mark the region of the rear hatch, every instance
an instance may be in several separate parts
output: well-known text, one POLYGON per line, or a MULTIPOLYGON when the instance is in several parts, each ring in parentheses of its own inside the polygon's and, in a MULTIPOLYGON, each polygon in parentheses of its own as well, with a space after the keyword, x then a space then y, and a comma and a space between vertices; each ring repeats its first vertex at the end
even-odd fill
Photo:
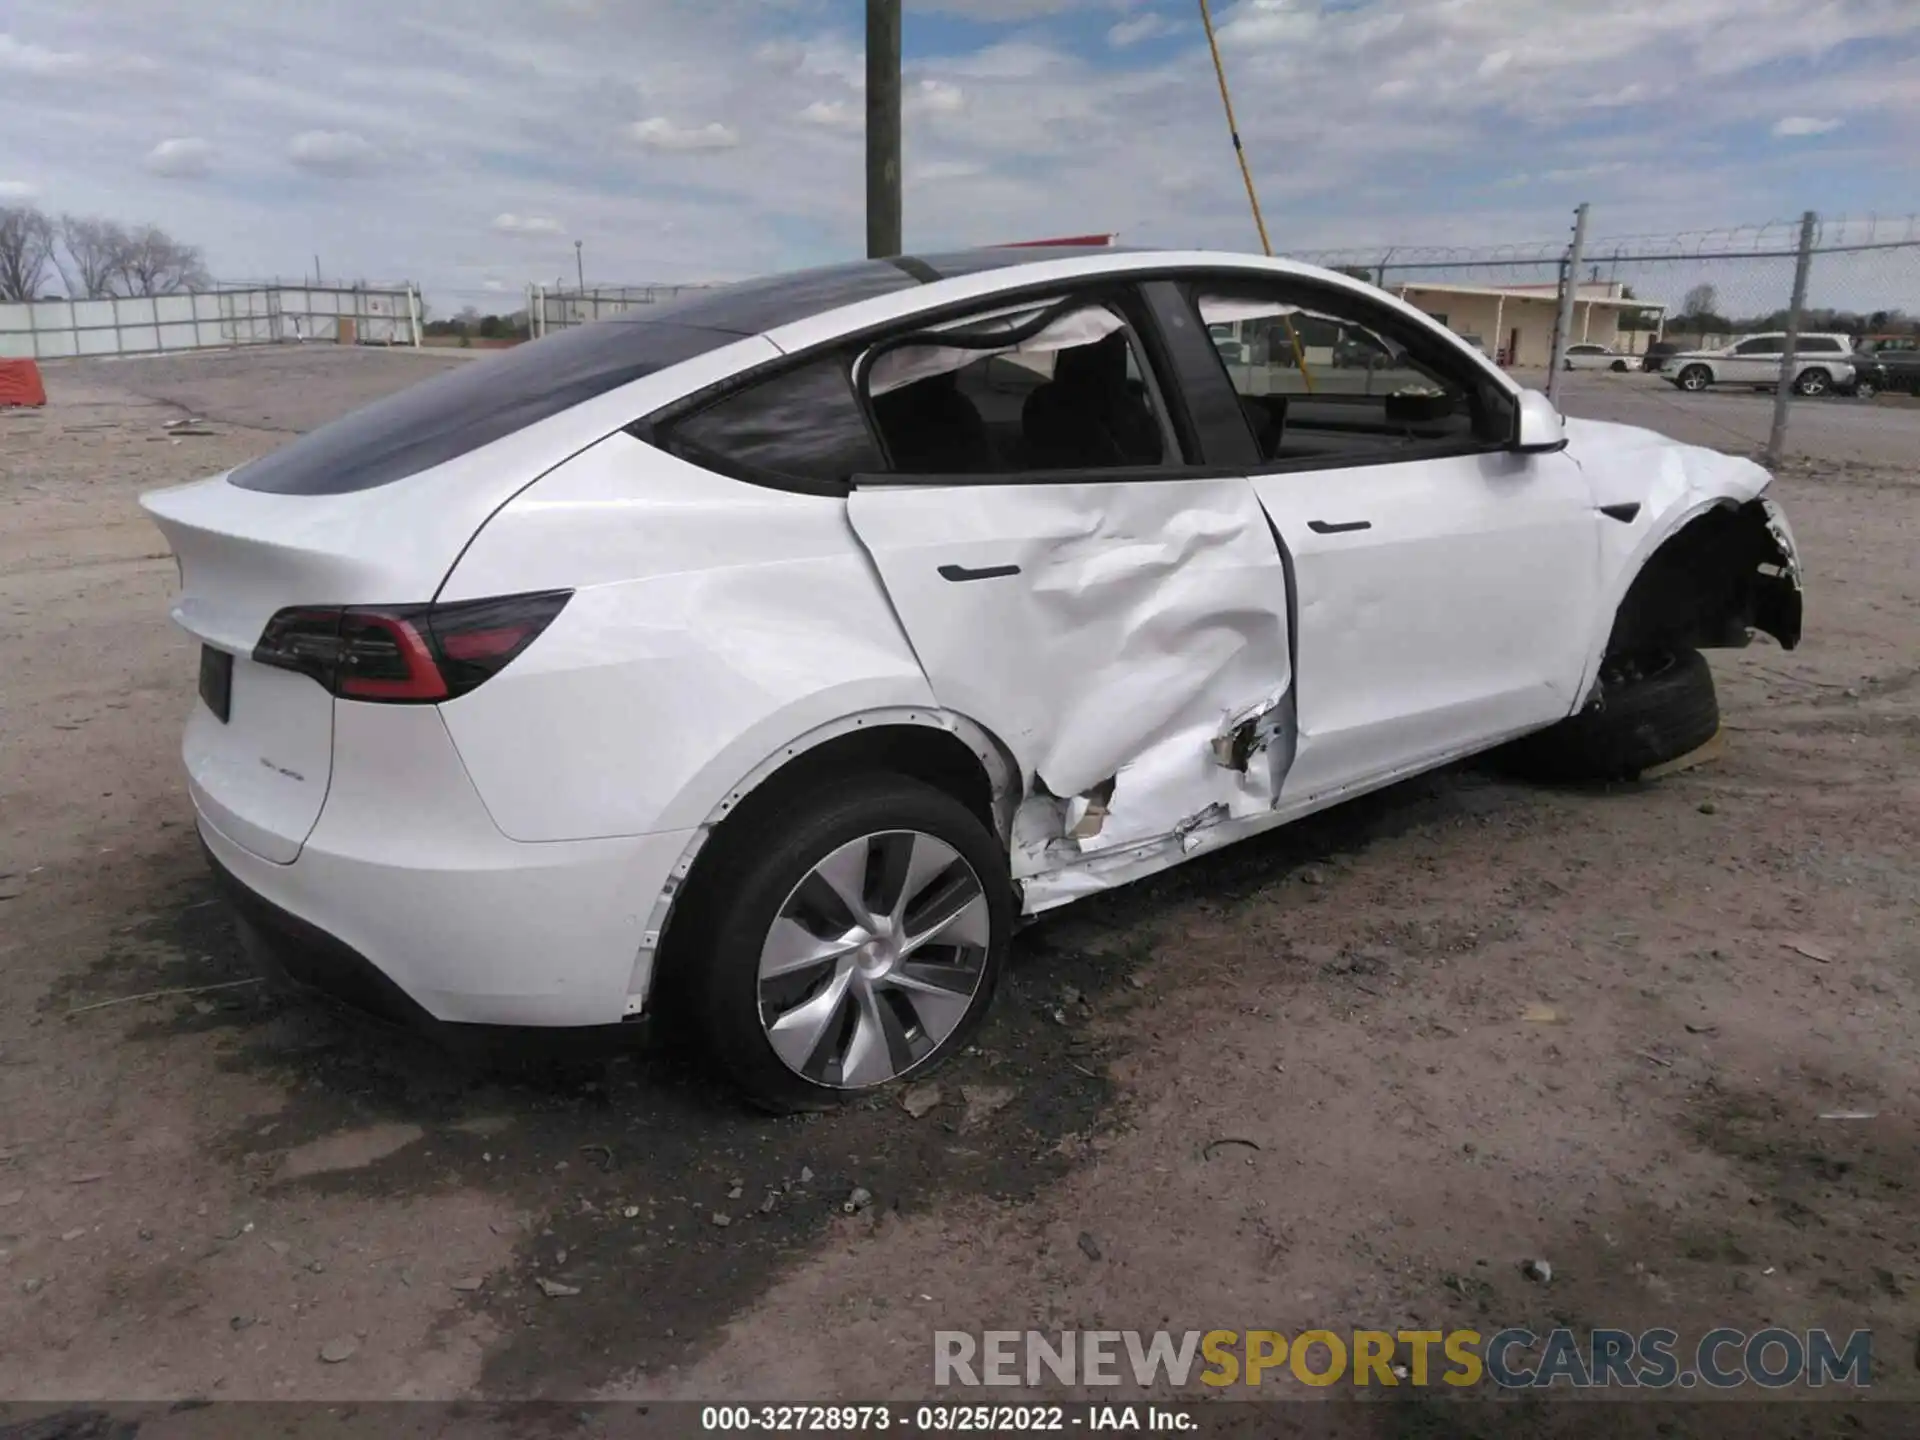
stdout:
POLYGON ((270 861, 293 862, 320 815, 332 770, 334 698, 322 682, 296 669, 260 664, 252 658, 270 619, 285 609, 412 606, 431 601, 465 547, 496 510, 547 470, 694 383, 704 383, 773 348, 718 330, 647 317, 577 327, 535 344, 469 362, 321 427, 232 473, 141 498, 181 563, 181 591, 172 617, 201 643, 201 694, 188 728, 184 752, 197 805, 228 838, 270 861), (676 381, 687 361, 711 356, 691 381, 676 381), (658 399, 633 382, 658 375, 658 399))
POLYGON ((445 490, 420 478, 393 487, 342 495, 306 496, 269 494, 241 488, 220 477, 142 498, 179 561, 181 589, 170 613, 200 643, 198 693, 183 750, 195 801, 225 836, 264 858, 282 863, 294 861, 319 816, 331 776, 334 698, 318 680, 294 670, 259 664, 251 657, 271 616, 298 606, 385 605, 429 600, 474 531, 519 482, 516 478, 451 505, 426 503, 426 494, 445 490))

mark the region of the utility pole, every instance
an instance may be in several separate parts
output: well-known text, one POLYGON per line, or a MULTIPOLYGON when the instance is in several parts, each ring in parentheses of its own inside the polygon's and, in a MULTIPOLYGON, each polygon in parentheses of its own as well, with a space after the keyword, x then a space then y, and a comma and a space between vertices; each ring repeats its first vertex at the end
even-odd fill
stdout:
POLYGON ((583 296, 585 291, 582 252, 583 241, 576 239, 574 243, 576 251, 576 269, 579 289, 583 296))
POLYGON ((1784 454, 1791 394, 1796 375, 1795 365, 1817 219, 1814 211, 1803 212, 1787 320, 1783 354, 1775 394, 1766 458, 1768 465, 1778 465, 1784 454))
POLYGON ((902 253, 901 155, 902 151, 901 102, 901 0, 866 0, 866 201, 867 253, 870 259, 890 257, 902 253))
POLYGON ((1561 270, 1561 285, 1551 352, 1546 394, 1557 403, 1561 369, 1566 347, 1569 342, 1583 253, 1589 204, 1582 202, 1576 209, 1572 240, 1561 270))

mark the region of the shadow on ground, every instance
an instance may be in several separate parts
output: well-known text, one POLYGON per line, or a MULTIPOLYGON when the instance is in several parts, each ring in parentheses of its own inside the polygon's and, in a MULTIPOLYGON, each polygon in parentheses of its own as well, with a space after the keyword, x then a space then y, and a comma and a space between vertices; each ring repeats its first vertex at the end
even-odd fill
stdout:
POLYGON ((149 1003, 128 1033, 134 1043, 219 1039, 219 1065, 266 1081, 286 1093, 273 1125, 232 1132, 216 1150, 264 1200, 298 1186, 392 1199, 470 1188, 501 1196, 518 1215, 514 1263, 462 1299, 498 1326, 482 1388, 496 1397, 578 1396, 635 1367, 657 1373, 695 1359, 727 1322, 852 1213, 855 1230, 962 1195, 1019 1204, 1088 1156, 1098 1134, 1126 1124, 1126 1105, 1107 1077, 1107 1062, 1126 1046, 1126 1014, 1181 977, 1170 967, 1147 968, 1190 904, 1229 908, 1418 825, 1464 823, 1524 809, 1529 793, 1468 769, 1426 776, 1081 905, 1023 932, 994 1014, 974 1045, 937 1075, 941 1101, 916 1119, 894 1093, 825 1115, 773 1118, 745 1110, 696 1063, 658 1041, 580 1047, 574 1037, 549 1035, 457 1054, 249 980, 251 972, 211 881, 189 880, 166 896, 155 919, 125 931, 93 967, 47 999, 54 1013, 109 995, 232 985, 149 1003), (285 1178, 288 1150, 374 1125, 419 1127, 422 1135, 356 1168, 285 1178))

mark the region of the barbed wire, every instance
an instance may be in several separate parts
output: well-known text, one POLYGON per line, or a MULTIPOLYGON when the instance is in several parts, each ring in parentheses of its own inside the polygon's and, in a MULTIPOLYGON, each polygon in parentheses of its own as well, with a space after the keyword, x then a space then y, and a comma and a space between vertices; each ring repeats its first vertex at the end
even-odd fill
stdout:
MULTIPOLYGON (((1585 261, 1594 264, 1790 258, 1797 253, 1800 221, 1796 219, 1682 232, 1651 232, 1590 238, 1585 245, 1585 261)), ((1567 251, 1565 238, 1480 245, 1383 244, 1312 249, 1281 248, 1288 257, 1333 268, 1346 266, 1380 272, 1449 268, 1542 268, 1558 266, 1567 251)), ((1824 217, 1815 222, 1815 253, 1920 247, 1920 214, 1902 216, 1824 217)))

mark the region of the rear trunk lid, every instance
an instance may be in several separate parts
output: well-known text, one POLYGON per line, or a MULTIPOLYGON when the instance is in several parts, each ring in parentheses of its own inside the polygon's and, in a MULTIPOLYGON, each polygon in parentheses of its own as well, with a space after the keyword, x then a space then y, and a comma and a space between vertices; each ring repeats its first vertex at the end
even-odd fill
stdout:
POLYGON ((624 319, 579 328, 520 349, 474 361, 345 416, 227 475, 146 495, 141 502, 165 535, 181 566, 181 592, 171 614, 202 646, 207 683, 188 728, 186 756, 196 803, 229 838, 268 859, 290 864, 317 821, 330 779, 334 698, 316 679, 250 659, 271 616, 288 607, 395 606, 431 602, 466 546, 494 512, 552 466, 687 390, 779 354, 767 341, 679 324, 624 319))
POLYGON ((291 863, 317 821, 331 777, 334 699, 316 679, 250 659, 270 617, 292 606, 395 605, 430 601, 469 540, 493 511, 544 468, 506 463, 480 466, 475 456, 376 489, 334 494, 278 494, 243 488, 223 476, 149 494, 141 502, 165 536, 180 566, 180 591, 171 609, 173 619, 202 644, 202 683, 183 748, 195 801, 205 816, 230 839, 268 860, 291 863), (227 673, 224 718, 218 713, 223 671, 227 673))

